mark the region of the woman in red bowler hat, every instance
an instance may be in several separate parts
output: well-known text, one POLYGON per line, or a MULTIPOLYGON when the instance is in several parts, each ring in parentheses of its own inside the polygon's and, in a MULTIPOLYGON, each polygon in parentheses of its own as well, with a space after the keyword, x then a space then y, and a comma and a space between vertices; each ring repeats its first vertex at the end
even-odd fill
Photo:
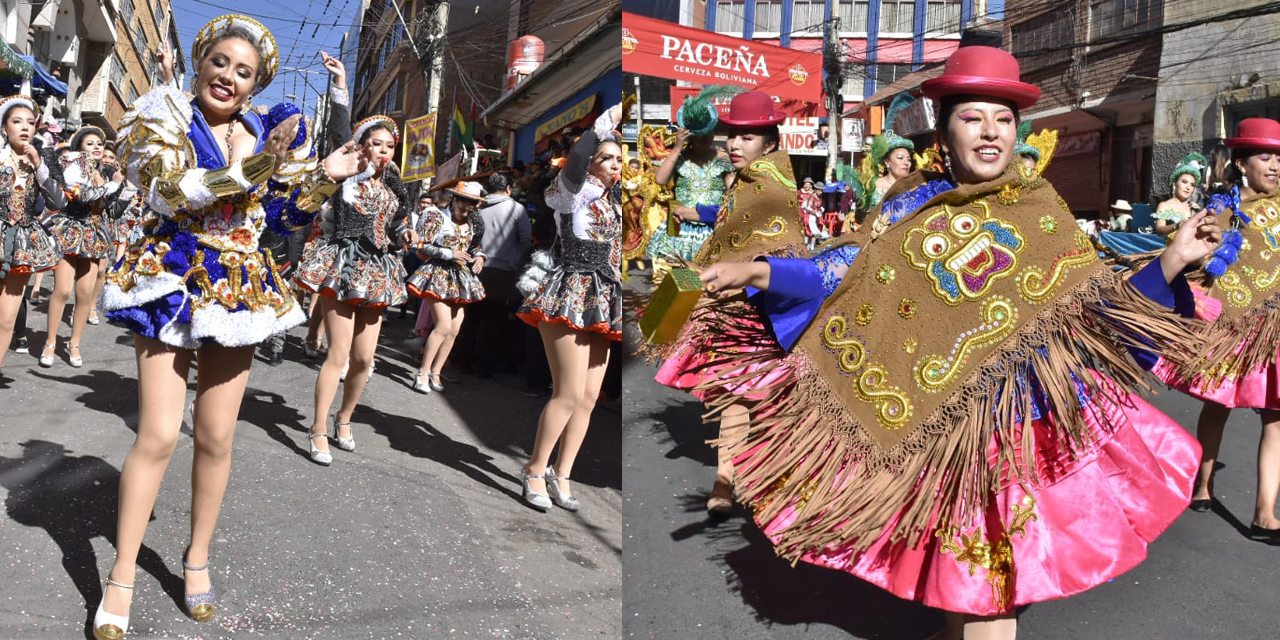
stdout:
MULTIPOLYGON (((768 94, 753 90, 733 97, 727 115, 719 117, 719 128, 727 134, 729 158, 735 173, 721 203, 696 207, 702 221, 715 227, 691 263, 696 270, 721 260, 750 260, 763 256, 807 256, 803 221, 799 214, 796 183, 788 153, 780 149, 778 125, 786 118, 768 94)), ((664 360, 655 379, 665 386, 688 391, 704 402, 721 393, 729 380, 751 373, 749 369, 725 369, 707 366, 711 355, 705 348, 713 328, 732 318, 759 327, 760 319, 754 308, 744 300, 732 308, 716 311, 703 304, 672 343, 644 348, 645 357, 664 360)), ((714 513, 729 513, 732 508, 732 463, 721 448, 716 478, 706 507, 714 513)), ((721 412, 721 433, 747 424, 752 397, 744 396, 721 412)))
POLYGON ((1260 409, 1262 429, 1257 458, 1257 487, 1255 509, 1248 538, 1280 546, 1280 520, 1276 515, 1277 493, 1280 489, 1280 362, 1280 312, 1275 307, 1280 295, 1280 279, 1265 276, 1280 267, 1280 191, 1276 188, 1280 171, 1280 122, 1264 118, 1250 118, 1240 121, 1235 136, 1224 141, 1232 153, 1229 191, 1212 196, 1206 208, 1224 228, 1231 227, 1223 246, 1204 267, 1210 278, 1202 294, 1197 293, 1198 316, 1212 323, 1208 332, 1201 334, 1203 359, 1183 368, 1161 363, 1154 371, 1171 386, 1205 401, 1196 430, 1204 451, 1190 509, 1201 512, 1210 511, 1213 501, 1213 474, 1226 421, 1233 407, 1260 409))
MULTIPOLYGON (((916 171, 896 182, 883 206, 913 206, 896 224, 870 237, 858 233, 808 260, 780 258, 713 264, 701 271, 706 290, 715 297, 749 286, 768 333, 722 329, 706 350, 726 354, 718 366, 757 367, 754 379, 733 390, 755 398, 750 427, 722 437, 733 458, 739 493, 781 556, 851 573, 896 595, 947 611, 945 626, 935 639, 1015 638, 1017 606, 1074 595, 1113 579, 1143 561, 1149 544, 1177 518, 1189 502, 1199 445, 1178 424, 1138 397, 1146 370, 1162 355, 1180 362, 1187 357, 1176 346, 1193 339, 1185 317, 1193 299, 1181 272, 1220 246, 1221 230, 1202 213, 1193 218, 1158 259, 1126 280, 1101 261, 1052 186, 1039 175, 1019 172, 1016 152, 1019 112, 1038 101, 1040 89, 1021 81, 1017 60, 1000 49, 973 45, 952 53, 942 76, 924 82, 923 91, 939 105, 937 133, 947 173, 916 171), (775 338, 786 355, 745 348, 775 338)), ((711 402, 713 412, 736 400, 723 396, 711 402)))

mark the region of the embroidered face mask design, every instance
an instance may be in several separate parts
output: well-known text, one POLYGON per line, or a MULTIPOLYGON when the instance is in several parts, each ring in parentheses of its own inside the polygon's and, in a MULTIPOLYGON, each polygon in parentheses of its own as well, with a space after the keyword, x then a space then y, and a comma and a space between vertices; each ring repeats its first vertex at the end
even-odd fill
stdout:
POLYGON ((1275 200, 1268 198, 1250 208, 1247 213, 1252 218, 1248 226, 1259 233, 1265 240, 1272 251, 1280 251, 1280 211, 1275 200))
POLYGON ((971 204, 973 209, 954 210, 950 205, 942 205, 941 209, 926 218, 923 223, 908 231, 901 250, 911 267, 927 274, 935 292, 949 305, 954 306, 965 300, 981 298, 995 281, 1013 274, 1017 267, 1018 256, 1026 246, 1023 236, 1014 225, 990 215, 990 205, 980 200, 971 204))

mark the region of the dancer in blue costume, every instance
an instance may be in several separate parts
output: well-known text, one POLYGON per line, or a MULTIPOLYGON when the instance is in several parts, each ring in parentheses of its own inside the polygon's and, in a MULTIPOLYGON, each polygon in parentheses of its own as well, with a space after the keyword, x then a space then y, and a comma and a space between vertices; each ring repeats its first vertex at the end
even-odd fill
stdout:
MULTIPOLYGON (((119 157, 130 181, 142 187, 149 206, 159 215, 110 271, 101 304, 110 321, 133 331, 140 389, 137 438, 125 459, 121 478, 115 561, 94 620, 94 635, 100 640, 117 640, 126 634, 136 560, 182 420, 187 373, 194 360, 199 370, 194 416, 191 533, 184 559, 187 613, 198 622, 212 618, 216 604, 208 570, 209 547, 230 474, 232 439, 256 344, 306 320, 269 254, 257 244, 264 225, 283 235, 306 225, 342 180, 364 169, 352 143, 344 146, 317 167, 311 141, 296 106, 277 104, 265 119, 247 109, 248 100, 271 82, 279 63, 275 39, 259 22, 241 15, 226 15, 213 20, 198 32, 192 48, 193 101, 171 84, 161 84, 136 101, 120 123, 119 157)), ((160 62, 171 78, 169 53, 160 51, 160 62)))

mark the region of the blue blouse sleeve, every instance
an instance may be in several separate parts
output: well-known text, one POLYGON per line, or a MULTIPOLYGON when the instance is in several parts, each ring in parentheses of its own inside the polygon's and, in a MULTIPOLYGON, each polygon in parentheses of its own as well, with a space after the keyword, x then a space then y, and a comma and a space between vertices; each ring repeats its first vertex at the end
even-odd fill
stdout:
POLYGON ((820 253, 809 259, 777 258, 762 258, 770 264, 770 284, 767 291, 748 289, 749 298, 759 309, 771 327, 780 345, 787 349, 791 348, 817 313, 822 304, 838 287, 860 250, 858 246, 844 245, 820 253))
MULTIPOLYGON (((1181 274, 1175 277, 1172 283, 1166 282, 1159 260, 1154 260, 1127 281, 1139 292, 1154 302, 1170 309, 1182 317, 1189 318, 1194 317, 1195 301, 1189 284, 1181 274)), ((1141 365, 1148 370, 1154 367, 1158 360, 1156 355, 1144 349, 1129 346, 1130 355, 1141 365)))

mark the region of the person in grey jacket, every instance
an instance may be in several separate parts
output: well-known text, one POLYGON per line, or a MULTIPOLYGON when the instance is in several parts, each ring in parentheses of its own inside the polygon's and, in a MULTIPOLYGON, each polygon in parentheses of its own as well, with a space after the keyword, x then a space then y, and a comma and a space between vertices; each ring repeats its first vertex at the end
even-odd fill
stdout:
POLYGON ((480 209, 480 214, 484 221, 485 234, 482 239, 480 253, 486 257, 485 269, 479 274, 488 296, 479 303, 478 342, 467 342, 476 345, 472 362, 473 371, 485 378, 491 376, 494 365, 505 355, 522 350, 521 344, 508 345, 512 336, 519 336, 521 332, 509 330, 509 316, 523 300, 516 288, 518 271, 532 250, 532 228, 525 206, 511 198, 512 176, 497 172, 488 178, 488 193, 480 209))

